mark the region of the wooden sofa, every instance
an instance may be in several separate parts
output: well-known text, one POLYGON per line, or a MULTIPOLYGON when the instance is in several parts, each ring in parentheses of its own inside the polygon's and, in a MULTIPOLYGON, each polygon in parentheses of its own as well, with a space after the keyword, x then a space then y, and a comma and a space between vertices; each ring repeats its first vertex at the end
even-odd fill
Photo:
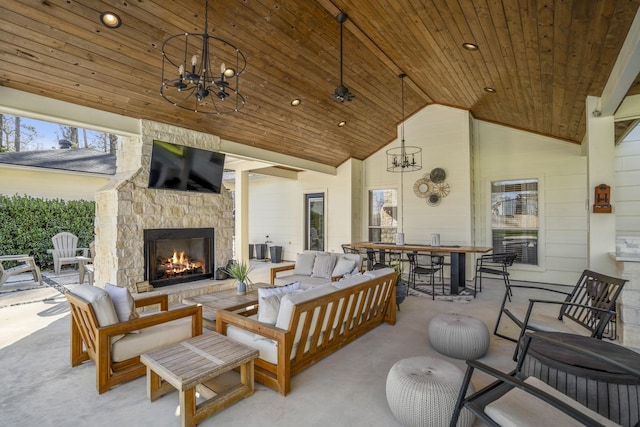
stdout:
POLYGON ((217 311, 216 326, 217 332, 259 349, 260 356, 255 362, 255 379, 286 396, 290 391, 290 377, 315 363, 384 322, 394 325, 396 320, 395 289, 398 274, 393 270, 388 268, 358 276, 351 277, 343 281, 333 282, 307 290, 290 299, 299 298, 300 302, 292 304, 284 318, 285 327, 279 323, 285 303, 283 299, 275 326, 257 321, 257 319, 223 310, 217 311), (308 292, 311 299, 303 301, 302 295, 308 292))
MULTIPOLYGON (((146 367, 140 361, 140 354, 166 344, 176 342, 202 334, 202 307, 194 305, 169 310, 167 295, 158 295, 134 300, 135 308, 158 305, 160 311, 127 321, 117 322, 104 327, 99 325, 100 314, 94 310, 95 301, 90 301, 69 291, 66 295, 71 311, 70 355, 72 368, 88 360, 93 360, 96 366, 96 387, 99 394, 104 393, 116 385, 132 380, 146 374, 146 367), (131 343, 123 343, 137 339, 148 341, 142 344, 132 344, 139 348, 139 352, 131 354, 120 360, 113 354, 119 350, 113 347, 117 344, 131 347, 131 343), (148 337, 153 334, 165 336, 158 339, 152 338, 151 343, 148 337), (179 331, 176 327, 176 322, 187 323, 179 325, 179 331)), ((99 288, 81 284, 82 287, 99 288)))

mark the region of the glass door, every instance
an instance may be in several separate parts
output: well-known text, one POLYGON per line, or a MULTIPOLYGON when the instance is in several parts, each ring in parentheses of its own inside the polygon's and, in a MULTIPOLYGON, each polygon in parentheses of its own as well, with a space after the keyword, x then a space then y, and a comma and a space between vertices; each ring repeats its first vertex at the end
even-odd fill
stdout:
POLYGON ((325 238, 324 234, 325 224, 325 197, 324 193, 311 193, 305 195, 305 249, 312 250, 325 251, 325 238))

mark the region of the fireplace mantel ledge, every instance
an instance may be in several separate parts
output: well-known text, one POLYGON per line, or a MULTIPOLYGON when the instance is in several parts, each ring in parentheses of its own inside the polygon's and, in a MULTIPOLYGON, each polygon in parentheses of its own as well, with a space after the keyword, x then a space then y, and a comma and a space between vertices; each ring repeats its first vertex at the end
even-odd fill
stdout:
POLYGON ((640 262, 640 253, 622 252, 609 252, 609 254, 610 258, 616 261, 621 262, 640 262))

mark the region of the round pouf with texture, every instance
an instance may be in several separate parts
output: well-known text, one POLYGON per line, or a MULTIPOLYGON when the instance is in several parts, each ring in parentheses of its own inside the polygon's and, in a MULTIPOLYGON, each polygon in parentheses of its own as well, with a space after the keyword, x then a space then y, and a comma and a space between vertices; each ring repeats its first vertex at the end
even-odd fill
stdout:
MULTIPOLYGON (((462 382, 464 374, 461 370, 449 362, 436 358, 420 356, 403 359, 397 362, 388 373, 386 384, 386 394, 388 403, 392 413, 401 424, 406 427, 439 426, 449 426, 462 382)), ((459 427, 469 427, 473 424, 475 416, 465 408, 461 413, 457 425, 459 427)), ((473 386, 470 384, 467 394, 474 393, 473 386)))
POLYGON ((477 318, 465 315, 449 313, 437 315, 429 322, 428 331, 429 340, 432 346, 439 352, 447 356, 463 360, 480 358, 485 355, 488 350, 490 341, 490 334, 485 324, 477 318))

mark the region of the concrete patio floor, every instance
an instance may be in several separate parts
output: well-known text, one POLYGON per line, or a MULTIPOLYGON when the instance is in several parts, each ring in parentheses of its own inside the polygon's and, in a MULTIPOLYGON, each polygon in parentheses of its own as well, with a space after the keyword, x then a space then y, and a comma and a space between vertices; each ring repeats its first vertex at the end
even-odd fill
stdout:
MULTIPOLYGON (((178 394, 173 392, 154 402, 148 400, 146 394, 146 379, 142 377, 117 387, 100 396, 95 390, 95 365, 90 361, 72 369, 69 362, 69 312, 66 299, 54 286, 12 282, 0 289, 0 317, 3 325, 0 339, 0 379, 4 392, 0 396, 0 425, 53 426, 89 425, 94 426, 131 426, 135 425, 178 426, 178 394)), ((406 357, 429 356, 446 359, 464 371, 466 362, 440 355, 428 344, 427 327, 430 319, 440 313, 460 313, 480 318, 492 332, 504 289, 502 281, 488 279, 477 299, 467 303, 432 300, 430 296, 410 296, 401 304, 396 326, 384 324, 292 378, 291 395, 284 397, 258 383, 254 395, 206 419, 201 426, 399 426, 387 404, 385 388, 387 373, 396 362, 406 357)), ((491 335, 490 349, 482 361, 503 371, 511 370, 515 364, 511 358, 514 347, 512 342, 491 335)), ((56 276, 44 271, 46 277, 69 287, 77 286, 77 272, 69 271, 56 276)), ((250 274, 253 281, 268 281, 268 263, 262 263, 250 274)), ((486 384, 489 378, 478 376, 473 378, 476 389, 486 384)), ((501 329, 511 335, 517 333, 514 327, 501 329)), ((527 300, 524 294, 517 299, 527 300)))

